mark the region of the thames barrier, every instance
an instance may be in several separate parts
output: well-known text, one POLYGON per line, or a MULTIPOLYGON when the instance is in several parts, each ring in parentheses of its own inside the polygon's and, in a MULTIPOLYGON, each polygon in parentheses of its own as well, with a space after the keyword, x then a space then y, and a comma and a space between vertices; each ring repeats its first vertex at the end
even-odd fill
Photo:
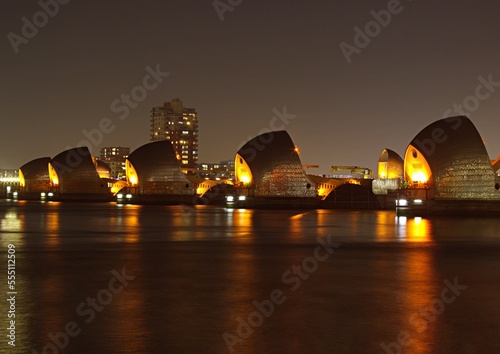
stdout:
POLYGON ((399 214, 461 214, 500 215, 500 179, 496 172, 500 167, 500 160, 491 161, 479 133, 470 119, 464 116, 456 116, 439 120, 422 129, 408 145, 402 156, 387 147, 379 156, 377 176, 373 176, 367 172, 358 176, 321 176, 306 173, 293 140, 285 130, 273 131, 256 136, 245 143, 234 155, 234 179, 203 179, 183 170, 170 140, 153 141, 138 148, 127 157, 125 164, 125 178, 119 179, 110 177, 110 168, 106 163, 95 158, 87 147, 77 147, 64 151, 53 157, 38 157, 20 167, 18 183, 10 183, 5 197, 9 199, 55 201, 94 201, 139 204, 214 204, 237 208, 309 208, 396 209, 399 214))

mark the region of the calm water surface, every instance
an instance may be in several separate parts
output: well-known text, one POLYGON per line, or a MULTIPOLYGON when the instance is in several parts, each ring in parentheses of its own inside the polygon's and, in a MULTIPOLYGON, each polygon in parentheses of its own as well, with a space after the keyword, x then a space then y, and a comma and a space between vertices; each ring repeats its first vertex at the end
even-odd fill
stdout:
POLYGON ((500 353, 500 220, 491 218, 403 218, 390 211, 354 211, 320 210, 315 211, 239 210, 202 206, 118 206, 114 204, 74 204, 0 201, 2 277, 0 288, 3 297, 7 296, 7 252, 9 243, 16 248, 16 347, 9 346, 7 334, 9 302, 3 301, 0 317, 1 353, 352 353, 500 353))

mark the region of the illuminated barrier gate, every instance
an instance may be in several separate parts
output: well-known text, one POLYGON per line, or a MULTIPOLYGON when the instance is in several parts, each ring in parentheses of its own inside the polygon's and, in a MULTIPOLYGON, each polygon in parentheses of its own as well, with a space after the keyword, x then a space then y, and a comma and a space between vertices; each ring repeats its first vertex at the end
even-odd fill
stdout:
POLYGON ((404 161, 405 175, 405 182, 410 198, 445 200, 493 200, 500 200, 500 184, 499 178, 495 173, 482 139, 479 133, 471 121, 466 116, 458 116, 439 120, 424 128, 412 141, 407 148, 404 161))

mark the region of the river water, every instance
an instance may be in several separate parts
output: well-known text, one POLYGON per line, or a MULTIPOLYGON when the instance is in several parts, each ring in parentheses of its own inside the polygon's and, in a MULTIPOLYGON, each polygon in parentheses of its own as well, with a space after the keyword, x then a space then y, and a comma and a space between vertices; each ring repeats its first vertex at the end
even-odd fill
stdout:
POLYGON ((0 291, 4 297, 16 301, 3 301, 0 322, 2 333, 0 347, 1 353, 323 353, 500 353, 500 220, 492 218, 399 218, 391 211, 314 210, 310 211, 228 209, 210 206, 146 206, 106 204, 56 203, 0 201, 2 263, 0 291), (7 289, 8 255, 15 256, 15 284, 7 289), (15 322, 15 343, 8 336, 12 318, 15 322))

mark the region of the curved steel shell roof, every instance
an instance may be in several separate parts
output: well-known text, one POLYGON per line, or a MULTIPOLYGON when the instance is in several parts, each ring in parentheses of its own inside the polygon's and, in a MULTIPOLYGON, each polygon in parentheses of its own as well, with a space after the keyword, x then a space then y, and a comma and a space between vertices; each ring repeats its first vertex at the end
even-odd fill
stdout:
POLYGON ((174 150, 170 141, 165 140, 148 143, 138 148, 129 155, 128 160, 133 166, 138 176, 138 185, 140 194, 149 194, 194 195, 194 184, 188 180, 181 169, 174 150))
POLYGON ((90 152, 87 147, 77 147, 62 152, 52 159, 51 164, 57 173, 59 181, 59 192, 71 194, 105 194, 110 192, 105 182, 101 180, 98 174, 90 152))
POLYGON ((404 174, 404 161, 402 157, 396 152, 390 149, 384 149, 379 158, 379 175, 380 173, 380 168, 381 164, 385 165, 384 168, 385 178, 402 178, 404 174))
POLYGON ((451 199, 500 199, 500 192, 494 187, 498 181, 481 137, 473 123, 466 116, 458 116, 439 120, 424 128, 412 141, 410 145, 417 149, 426 159, 432 172, 436 198, 451 199))
POLYGON ((35 159, 23 165, 20 169, 23 174, 25 179, 36 180, 45 180, 49 181, 49 174, 48 165, 51 160, 50 157, 43 157, 41 158, 35 159))
POLYGON ((254 183, 253 190, 254 196, 291 197, 313 197, 316 195, 314 183, 307 177, 289 134, 285 131, 274 131, 259 135, 249 141, 237 152, 246 162, 250 168, 252 173, 254 183))
POLYGON ((51 161, 50 157, 43 157, 31 161, 23 165, 20 170, 24 179, 25 186, 24 189, 25 192, 46 192, 50 186, 49 169, 49 162, 51 161))

